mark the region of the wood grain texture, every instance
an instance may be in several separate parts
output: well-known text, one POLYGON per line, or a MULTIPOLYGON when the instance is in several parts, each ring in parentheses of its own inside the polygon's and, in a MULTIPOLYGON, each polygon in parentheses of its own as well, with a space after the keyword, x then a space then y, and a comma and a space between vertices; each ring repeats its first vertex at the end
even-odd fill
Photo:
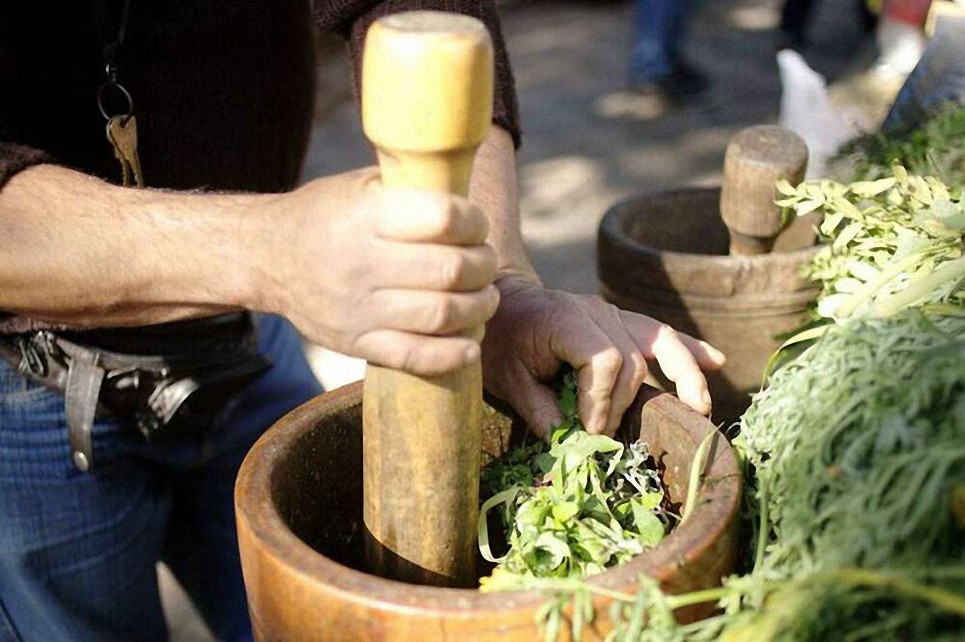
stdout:
POLYGON ((808 150, 803 140, 791 131, 776 126, 762 125, 744 129, 731 139, 725 153, 720 206, 721 215, 730 232, 732 255, 753 255, 771 252, 776 237, 784 227, 780 209, 774 202, 779 196, 774 187, 778 179, 785 179, 795 186, 803 179, 807 164, 808 150))
MULTIPOLYGON (((350 642, 531 642, 544 638, 534 614, 548 601, 544 591, 482 592, 474 589, 410 585, 370 574, 362 557, 359 527, 362 517, 362 475, 361 384, 353 384, 325 394, 297 408, 274 425, 249 452, 239 473, 235 495, 240 550, 255 636, 260 642, 300 640, 350 642)), ((628 562, 587 579, 591 585, 611 591, 636 592, 641 574, 657 580, 665 591, 679 594, 713 587, 734 570, 739 548, 740 470, 732 447, 719 433, 709 451, 703 482, 690 517, 656 547, 628 562)), ((669 394, 644 386, 623 420, 618 434, 644 441, 665 468, 664 479, 671 502, 679 503, 688 495, 691 465, 699 445, 715 425, 669 394)), ((494 455, 522 442, 526 428, 520 418, 486 411, 483 434, 503 436, 486 442, 494 455)), ((584 632, 584 641, 602 641, 614 627, 608 616, 610 598, 601 597, 595 601, 597 618, 584 632)), ((675 611, 682 624, 711 614, 716 604, 712 602, 675 611)))
MULTIPOLYGON (((363 413, 363 471, 364 521, 367 531, 367 561, 372 570, 380 575, 414 583, 444 586, 467 586, 473 584, 475 573, 482 394, 481 368, 478 364, 441 376, 428 378, 369 364, 365 375, 363 413)), ((363 61, 362 113, 364 131, 376 148, 384 185, 437 190, 466 196, 475 151, 488 132, 492 116, 493 52, 488 32, 481 22, 469 17, 435 12, 412 12, 379 19, 369 31, 363 61)))

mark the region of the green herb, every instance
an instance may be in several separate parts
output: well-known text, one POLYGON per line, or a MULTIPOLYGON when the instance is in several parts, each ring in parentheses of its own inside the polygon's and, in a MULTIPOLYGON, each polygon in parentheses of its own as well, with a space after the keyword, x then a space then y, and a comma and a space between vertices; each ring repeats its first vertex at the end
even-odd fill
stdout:
POLYGON ((923 127, 911 130, 885 133, 878 132, 862 136, 846 143, 831 162, 831 174, 849 182, 856 180, 873 180, 891 175, 890 167, 894 162, 906 167, 911 174, 934 176, 947 184, 965 185, 965 147, 962 143, 965 138, 965 106, 953 103, 931 117, 923 127))
POLYGON ((965 290, 961 287, 965 277, 965 202, 961 186, 950 188, 936 178, 912 175, 899 165, 894 165, 888 177, 845 185, 828 180, 805 182, 795 188, 783 180, 776 187, 786 197, 777 203, 800 216, 817 210, 824 215, 818 233, 825 244, 805 271, 807 275, 822 285, 816 311, 819 317, 836 321, 852 318, 891 315, 908 306, 965 304, 965 290))
MULTIPOLYGON (((759 395, 743 418, 742 433, 735 443, 753 467, 753 492, 761 506, 763 536, 754 572, 772 579, 798 579, 817 572, 851 566, 890 570, 899 578, 920 575, 924 569, 958 568, 961 574, 956 580, 933 583, 965 597, 965 539, 954 513, 953 489, 965 486, 965 309, 956 314, 930 314, 909 308, 889 318, 860 321, 833 327, 800 357, 773 375, 770 387, 759 395)), ((934 623, 941 632, 940 610, 913 600, 895 600, 890 608, 889 621, 903 623, 893 634, 878 630, 878 639, 902 639, 903 631, 920 631, 934 623)))
POLYGON ((665 494, 653 460, 644 444, 636 442, 628 445, 602 435, 592 435, 585 431, 578 417, 575 375, 568 373, 558 399, 563 421, 553 432, 550 446, 529 445, 491 463, 483 473, 483 485, 491 495, 482 505, 480 523, 480 548, 484 557, 499 564, 493 577, 481 580, 483 589, 496 590, 513 584, 513 576, 553 577, 558 578, 591 575, 627 560, 660 542, 675 519, 665 508, 665 494), (497 558, 491 550, 487 518, 489 512, 499 506, 509 551, 497 558))

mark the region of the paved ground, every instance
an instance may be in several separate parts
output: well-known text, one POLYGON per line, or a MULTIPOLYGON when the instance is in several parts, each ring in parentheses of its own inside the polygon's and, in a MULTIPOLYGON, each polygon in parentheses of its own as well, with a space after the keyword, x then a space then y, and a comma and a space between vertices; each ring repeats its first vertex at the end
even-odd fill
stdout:
MULTIPOLYGON (((629 194, 689 185, 718 183, 726 143, 735 132, 748 125, 777 122, 780 102, 780 83, 774 57, 774 36, 779 0, 716 0, 705 3, 696 17, 688 50, 692 61, 711 75, 715 84, 708 101, 700 106, 671 110, 623 92, 632 21, 632 2, 521 0, 503 3, 504 28, 520 94, 524 141, 519 157, 523 230, 536 267, 548 286, 583 293, 596 292, 594 251, 597 224, 607 207, 629 194)), ((320 44, 319 74, 334 83, 335 91, 319 98, 315 131, 305 171, 305 179, 371 163, 371 156, 362 138, 347 78, 347 64, 341 48, 327 41, 320 44)), ((810 65, 834 82, 867 65, 874 55, 871 41, 863 38, 850 2, 822 2, 811 33, 813 42, 805 54, 810 65)), ((209 639, 167 577, 162 583, 171 616, 173 640, 185 641, 209 639)), ((358 365, 312 350, 327 383, 338 383, 358 377, 358 365)))

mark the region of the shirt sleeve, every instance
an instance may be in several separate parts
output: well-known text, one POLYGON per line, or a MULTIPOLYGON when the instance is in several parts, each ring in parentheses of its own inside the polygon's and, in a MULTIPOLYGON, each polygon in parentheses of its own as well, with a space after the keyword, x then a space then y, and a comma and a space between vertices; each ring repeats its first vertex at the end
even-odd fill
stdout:
POLYGON ((493 40, 495 77, 493 121, 511 134, 518 149, 521 139, 517 96, 512 72, 505 45, 495 0, 315 0, 314 9, 317 25, 323 30, 338 33, 348 39, 354 71, 354 85, 357 98, 359 93, 361 72, 361 60, 365 35, 370 25, 384 15, 412 10, 434 10, 468 15, 480 19, 487 27, 493 40))
POLYGON ((41 150, 20 144, 0 141, 0 190, 17 173, 34 165, 53 162, 47 153, 41 150))

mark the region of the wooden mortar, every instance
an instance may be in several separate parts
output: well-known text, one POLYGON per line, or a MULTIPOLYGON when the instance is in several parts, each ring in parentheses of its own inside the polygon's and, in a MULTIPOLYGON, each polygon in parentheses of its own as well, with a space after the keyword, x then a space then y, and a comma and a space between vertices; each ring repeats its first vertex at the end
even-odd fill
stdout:
MULTIPOLYGON (((241 556, 255 636, 260 641, 496 641, 541 639, 534 614, 550 598, 536 590, 485 594, 473 589, 421 586, 387 579, 372 573, 365 559, 362 490, 362 385, 354 384, 314 399, 283 417, 256 443, 241 466, 235 494, 241 556)), ((636 592, 639 574, 653 577, 671 594, 711 588, 734 570, 737 556, 741 476, 732 447, 718 432, 704 466, 704 478, 690 517, 654 549, 588 580, 590 584, 628 593, 636 592)), ((687 496, 690 470, 698 445, 715 426, 674 397, 645 386, 626 415, 620 430, 646 442, 664 469, 663 476, 671 502, 682 502, 687 496)), ((487 410, 484 422, 484 443, 489 454, 498 455, 526 431, 519 418, 487 410)), ((596 600, 597 620, 585 630, 584 640, 601 640, 613 626, 607 617, 608 599, 596 600)), ((715 605, 705 604, 678 610, 675 614, 682 623, 708 615, 715 605)))

